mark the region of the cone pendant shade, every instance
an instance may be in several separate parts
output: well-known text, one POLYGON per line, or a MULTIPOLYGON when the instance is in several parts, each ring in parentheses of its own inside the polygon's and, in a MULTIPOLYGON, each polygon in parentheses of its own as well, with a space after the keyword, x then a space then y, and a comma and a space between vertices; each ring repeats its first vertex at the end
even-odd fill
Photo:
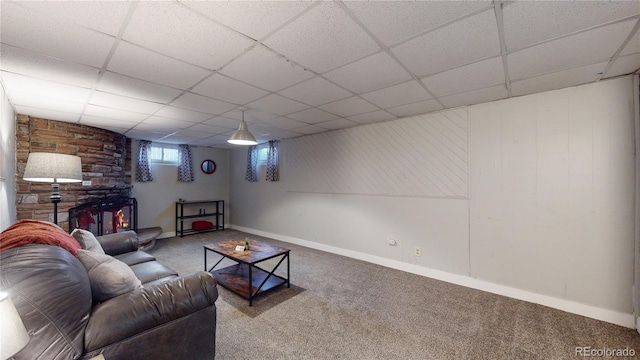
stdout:
POLYGON ((237 145, 256 145, 257 142, 254 136, 250 133, 244 120, 244 111, 242 111, 242 119, 238 130, 234 132, 228 142, 229 143, 237 145))

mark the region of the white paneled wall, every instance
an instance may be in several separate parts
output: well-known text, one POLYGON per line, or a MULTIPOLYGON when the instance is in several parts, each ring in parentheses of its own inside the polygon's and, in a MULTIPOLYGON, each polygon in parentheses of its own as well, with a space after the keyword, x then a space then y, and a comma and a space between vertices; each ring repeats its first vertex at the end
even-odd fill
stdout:
POLYGON ((631 78, 621 79, 470 107, 471 129, 471 243, 470 260, 472 277, 539 293, 627 313, 631 311, 631 287, 633 283, 634 176, 634 135, 631 78))
POLYGON ((230 151, 231 223, 241 229, 334 252, 542 304, 628 326, 632 323, 632 307, 635 179, 633 111, 631 77, 624 78, 420 116, 283 141, 284 163, 281 182, 245 183, 246 148, 230 151), (406 164, 418 144, 425 159, 410 162, 417 166, 410 171, 406 164), (387 237, 395 237, 399 243, 395 248, 386 244, 387 237), (422 247, 422 257, 412 254, 415 246, 422 247), (459 136, 449 133, 453 124, 461 131, 459 136), (467 177, 462 169, 466 163, 470 171, 467 177), (469 162, 462 162, 467 151, 469 162))
POLYGON ((15 204, 16 198, 16 181, 15 177, 16 173, 15 126, 15 115, 12 107, 4 93, 4 88, 0 84, 0 232, 16 221, 16 208, 15 204))
POLYGON ((296 138, 286 142, 287 152, 288 186, 291 191, 356 194, 459 198, 466 198, 468 194, 468 139, 467 132, 468 124, 466 107, 452 110, 407 118, 385 123, 367 125, 310 136, 296 138))

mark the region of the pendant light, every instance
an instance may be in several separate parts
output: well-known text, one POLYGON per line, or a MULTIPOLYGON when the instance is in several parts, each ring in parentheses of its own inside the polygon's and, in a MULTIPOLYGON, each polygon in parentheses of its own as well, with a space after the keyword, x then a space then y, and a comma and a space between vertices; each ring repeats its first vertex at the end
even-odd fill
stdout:
POLYGON ((250 132, 247 127, 247 125, 244 119, 244 111, 246 110, 242 110, 242 119, 238 130, 233 133, 228 142, 235 145, 257 145, 257 142, 254 136, 250 132))

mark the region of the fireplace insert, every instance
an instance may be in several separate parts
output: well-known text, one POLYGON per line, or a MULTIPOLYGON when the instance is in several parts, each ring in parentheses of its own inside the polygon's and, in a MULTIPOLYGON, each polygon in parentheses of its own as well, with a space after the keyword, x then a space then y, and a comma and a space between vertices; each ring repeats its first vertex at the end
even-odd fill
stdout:
POLYGON ((135 198, 124 197, 120 196, 113 196, 83 204, 69 209, 69 231, 78 228, 84 229, 91 232, 97 236, 131 230, 137 231, 137 202, 135 198))

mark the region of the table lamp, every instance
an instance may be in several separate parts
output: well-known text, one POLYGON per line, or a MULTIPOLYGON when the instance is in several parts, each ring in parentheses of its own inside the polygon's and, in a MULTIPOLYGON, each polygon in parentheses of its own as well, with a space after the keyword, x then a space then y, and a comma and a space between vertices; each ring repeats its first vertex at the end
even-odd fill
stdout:
POLYGON ((27 181, 38 182, 47 182, 52 183, 52 191, 50 199, 54 205, 53 222, 57 225, 57 205, 61 200, 59 189, 59 183, 82 182, 82 169, 80 157, 72 155, 53 153, 43 153, 35 152, 29 154, 24 174, 23 179, 27 181))
POLYGON ((0 319, 2 319, 2 323, 0 327, 0 359, 3 360, 7 359, 14 355, 27 345, 29 338, 27 331, 12 301, 9 297, 7 293, 0 292, 0 319))

